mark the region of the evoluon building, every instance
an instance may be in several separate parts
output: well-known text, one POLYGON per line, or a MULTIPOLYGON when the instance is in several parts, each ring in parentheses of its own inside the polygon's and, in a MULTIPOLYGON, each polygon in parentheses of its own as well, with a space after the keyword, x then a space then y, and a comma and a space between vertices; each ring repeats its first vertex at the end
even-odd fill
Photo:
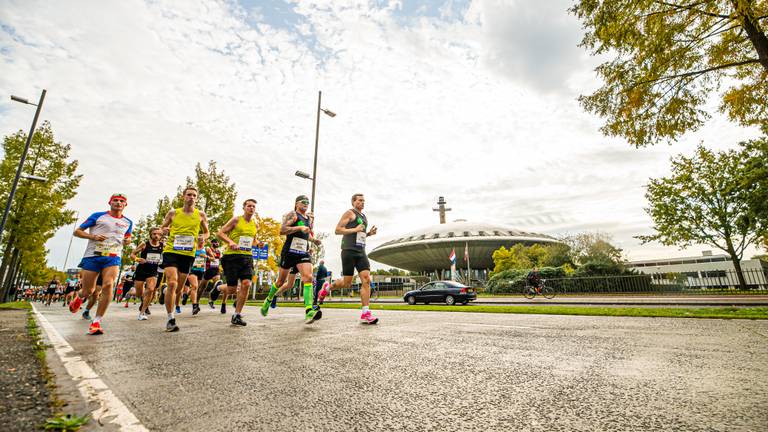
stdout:
POLYGON ((465 248, 468 252, 472 279, 486 279, 488 272, 494 268, 492 256, 493 252, 503 246, 508 248, 517 244, 529 245, 538 244, 559 243, 555 238, 542 234, 528 232, 497 224, 479 223, 458 220, 453 222, 439 224, 405 234, 398 238, 378 246, 369 253, 370 258, 385 265, 436 276, 440 278, 447 278, 451 267, 449 256, 454 249, 456 256, 456 266, 462 278, 466 278, 467 264, 464 260, 465 248))

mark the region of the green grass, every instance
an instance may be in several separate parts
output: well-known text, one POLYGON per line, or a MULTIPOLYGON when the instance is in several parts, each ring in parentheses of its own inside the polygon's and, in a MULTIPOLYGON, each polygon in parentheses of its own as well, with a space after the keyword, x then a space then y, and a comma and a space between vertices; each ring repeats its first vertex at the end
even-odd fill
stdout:
MULTIPOLYGON (((534 306, 482 305, 454 306, 434 305, 370 304, 372 310, 417 311, 460 312, 481 313, 528 314, 563 315, 606 316, 641 317, 690 318, 747 319, 768 319, 768 307, 735 308, 731 307, 707 308, 670 308, 648 307, 616 307, 560 306, 538 305, 534 306)), ((329 309, 360 309, 360 304, 326 303, 322 308, 329 309)), ((303 303, 279 301, 279 306, 290 307, 304 307, 303 303)), ((248 302, 249 305, 261 306, 261 302, 248 302)))
POLYGON ((0 309, 22 309, 31 310, 31 304, 28 302, 22 301, 18 301, 20 302, 10 302, 0 303, 0 309))
POLYGON ((61 415, 47 420, 43 427, 46 430, 51 430, 64 432, 77 431, 91 420, 89 415, 83 416, 71 415, 67 415, 61 415))

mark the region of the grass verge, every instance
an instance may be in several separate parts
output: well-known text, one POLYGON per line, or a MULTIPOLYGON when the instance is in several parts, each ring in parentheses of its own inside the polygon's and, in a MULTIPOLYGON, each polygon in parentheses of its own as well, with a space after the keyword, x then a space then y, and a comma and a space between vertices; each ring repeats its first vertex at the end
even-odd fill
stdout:
MULTIPOLYGON (((457 306, 431 305, 423 305, 371 304, 372 310, 419 311, 490 313, 564 315, 599 316, 648 317, 681 318, 750 319, 768 319, 768 307, 736 308, 731 307, 711 308, 690 308, 626 307, 551 306, 545 305, 538 306, 479 305, 457 306)), ((329 309, 360 309, 360 304, 350 304, 326 303, 322 308, 329 309)), ((294 307, 304 307, 303 303, 293 302, 279 302, 279 306, 294 307)), ((249 305, 260 306, 261 302, 248 302, 249 305)))
POLYGON ((23 301, 19 301, 21 302, 10 302, 0 303, 0 309, 22 309, 31 310, 31 304, 27 302, 23 301))

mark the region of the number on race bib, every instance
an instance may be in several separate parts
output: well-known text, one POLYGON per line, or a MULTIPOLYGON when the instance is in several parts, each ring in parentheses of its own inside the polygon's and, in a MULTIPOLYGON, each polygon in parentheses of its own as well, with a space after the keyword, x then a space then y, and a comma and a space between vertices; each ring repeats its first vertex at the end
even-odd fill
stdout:
POLYGON ((238 249, 242 251, 251 251, 252 249, 253 241, 253 237, 242 236, 239 238, 238 245, 238 249))
POLYGON ((201 268, 204 267, 205 263, 205 258, 199 256, 194 258, 193 267, 197 268, 201 268))
POLYGON ((145 261, 150 264, 160 264, 162 260, 162 255, 159 253, 147 253, 145 261))
POLYGON ((110 238, 96 243, 94 251, 97 255, 106 256, 117 256, 121 254, 122 248, 122 244, 120 241, 113 238, 110 238))
POLYGON ((307 240, 296 237, 294 237, 288 250, 292 253, 302 254, 306 254, 308 250, 308 244, 307 240))
POLYGON ((173 250, 182 251, 192 251, 194 244, 194 237, 190 235, 179 235, 174 237, 173 250))
POLYGON ((363 247, 366 245, 366 240, 367 236, 366 232, 362 231, 357 233, 356 238, 356 246, 363 247))

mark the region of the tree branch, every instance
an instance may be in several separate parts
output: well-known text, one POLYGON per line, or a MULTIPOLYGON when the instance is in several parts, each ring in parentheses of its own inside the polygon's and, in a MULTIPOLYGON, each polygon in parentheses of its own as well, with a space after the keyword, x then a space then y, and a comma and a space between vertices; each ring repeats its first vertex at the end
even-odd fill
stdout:
POLYGON ((680 78, 694 76, 698 76, 710 72, 722 69, 733 67, 741 66, 749 64, 760 63, 760 59, 750 59, 742 61, 724 64, 696 71, 694 71, 647 80, 636 83, 626 90, 631 90, 638 86, 651 83, 658 83, 680 78))

